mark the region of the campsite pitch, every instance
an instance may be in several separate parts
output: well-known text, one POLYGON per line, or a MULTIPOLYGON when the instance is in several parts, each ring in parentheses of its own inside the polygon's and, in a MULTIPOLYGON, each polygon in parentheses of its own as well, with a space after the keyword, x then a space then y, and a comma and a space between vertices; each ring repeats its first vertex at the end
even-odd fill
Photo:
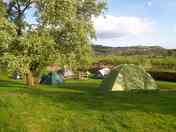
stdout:
MULTIPOLYGON (((43 85, 35 89, 27 88, 23 83, 16 81, 0 81, 0 132, 119 132, 176 132, 176 92, 172 91, 159 91, 153 92, 149 91, 145 92, 113 92, 103 95, 97 90, 101 81, 97 80, 89 80, 87 81, 66 81, 65 84, 57 86, 51 86, 43 85)), ((160 87, 165 88, 169 83, 165 84, 159 82, 160 87)), ((175 87, 175 82, 169 85, 175 87)))

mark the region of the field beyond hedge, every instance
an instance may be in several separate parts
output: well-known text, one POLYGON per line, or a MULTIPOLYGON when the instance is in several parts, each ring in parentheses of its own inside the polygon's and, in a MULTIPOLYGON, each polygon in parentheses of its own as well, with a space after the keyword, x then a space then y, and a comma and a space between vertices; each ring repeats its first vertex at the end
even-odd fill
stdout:
MULTIPOLYGON (((22 82, 8 81, 0 81, 0 132, 176 132, 176 91, 174 90, 170 91, 166 90, 151 92, 117 92, 109 93, 104 95, 99 92, 98 87, 101 81, 97 80, 88 80, 86 81, 67 81, 64 85, 56 86, 38 86, 38 88, 27 88, 22 82)), ((169 88, 176 88, 176 83, 157 82, 162 89, 169 88)))

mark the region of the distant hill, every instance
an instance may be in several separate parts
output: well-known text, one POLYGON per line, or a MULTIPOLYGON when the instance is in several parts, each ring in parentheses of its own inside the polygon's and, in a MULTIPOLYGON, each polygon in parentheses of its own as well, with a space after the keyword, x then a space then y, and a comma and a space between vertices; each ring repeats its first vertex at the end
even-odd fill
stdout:
POLYGON ((93 48, 96 55, 171 55, 175 54, 176 56, 176 50, 169 50, 159 46, 139 46, 123 47, 111 47, 99 45, 93 45, 93 48))

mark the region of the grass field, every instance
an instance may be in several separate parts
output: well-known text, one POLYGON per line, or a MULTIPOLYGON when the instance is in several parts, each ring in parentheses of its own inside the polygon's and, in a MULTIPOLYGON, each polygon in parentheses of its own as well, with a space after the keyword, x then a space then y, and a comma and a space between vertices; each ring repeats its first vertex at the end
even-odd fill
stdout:
MULTIPOLYGON (((139 92, 115 92, 102 95, 97 88, 102 81, 96 80, 89 80, 87 81, 67 81, 64 85, 56 86, 38 86, 38 88, 28 88, 23 83, 16 81, 0 81, 0 132, 176 132, 176 91, 171 91, 139 92)), ((176 83, 162 82, 157 82, 162 89, 176 88, 176 83)))

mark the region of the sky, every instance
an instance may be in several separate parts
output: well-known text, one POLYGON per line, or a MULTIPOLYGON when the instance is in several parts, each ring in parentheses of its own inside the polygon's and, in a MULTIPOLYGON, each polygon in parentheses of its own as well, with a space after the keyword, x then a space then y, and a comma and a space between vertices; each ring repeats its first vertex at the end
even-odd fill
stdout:
MULTIPOLYGON (((140 46, 138 45, 147 46, 160 46, 171 49, 172 48, 176 49, 176 0, 107 0, 107 9, 102 15, 97 18, 93 18, 95 30, 96 28, 97 39, 92 41, 95 44, 117 47, 130 46, 140 46)), ((36 23, 35 19, 32 15, 36 11, 31 9, 26 15, 27 21, 31 23, 36 23)))
POLYGON ((97 38, 94 42, 95 44, 99 44, 103 45, 116 47, 123 46, 135 46, 139 45, 154 46, 161 46, 165 48, 176 48, 176 0, 108 0, 107 9, 105 13, 94 20, 94 24, 97 34, 97 38))

